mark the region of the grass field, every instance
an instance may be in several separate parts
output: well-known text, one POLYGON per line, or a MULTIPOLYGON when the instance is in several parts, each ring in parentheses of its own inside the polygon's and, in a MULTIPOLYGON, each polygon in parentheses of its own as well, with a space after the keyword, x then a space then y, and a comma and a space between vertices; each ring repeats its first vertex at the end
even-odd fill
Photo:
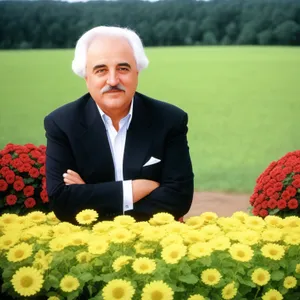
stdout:
MULTIPOLYGON (((218 47, 199 47, 179 48, 148 48, 147 53, 150 60, 149 68, 141 73, 140 78, 139 91, 155 98, 176 104, 189 113, 189 141, 195 176, 195 186, 197 190, 217 190, 241 192, 251 192, 257 177, 271 161, 277 159, 288 151, 300 149, 300 131, 299 127, 300 103, 300 48, 218 47)), ((8 142, 45 144, 43 117, 58 106, 76 99, 86 91, 85 82, 72 73, 70 66, 73 55, 73 50, 57 50, 53 51, 0 51, 1 104, 0 109, 0 149, 8 142)))

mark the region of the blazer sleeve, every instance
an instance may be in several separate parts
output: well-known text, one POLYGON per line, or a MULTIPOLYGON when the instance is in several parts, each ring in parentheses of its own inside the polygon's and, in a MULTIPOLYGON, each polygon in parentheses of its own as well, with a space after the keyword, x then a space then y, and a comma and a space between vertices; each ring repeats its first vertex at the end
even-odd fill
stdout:
POLYGON ((164 163, 162 169, 162 179, 159 187, 150 194, 138 202, 134 204, 134 209, 139 215, 139 213, 151 216, 152 215, 159 212, 168 212, 178 219, 186 214, 189 210, 192 203, 194 188, 194 178, 187 139, 187 135, 188 127, 187 128, 188 118, 186 112, 181 121, 176 124, 169 133, 166 143, 163 157, 164 163))
POLYGON ((62 221, 66 221, 76 223, 75 218, 77 213, 84 209, 93 209, 97 211, 100 216, 111 217, 115 215, 122 214, 123 200, 123 189, 121 181, 104 182, 95 184, 69 185, 65 185, 63 178, 63 174, 67 169, 71 169, 77 171, 76 161, 68 138, 64 131, 58 126, 50 115, 44 119, 44 125, 46 132, 47 143, 46 158, 46 182, 50 205, 57 217, 62 221))

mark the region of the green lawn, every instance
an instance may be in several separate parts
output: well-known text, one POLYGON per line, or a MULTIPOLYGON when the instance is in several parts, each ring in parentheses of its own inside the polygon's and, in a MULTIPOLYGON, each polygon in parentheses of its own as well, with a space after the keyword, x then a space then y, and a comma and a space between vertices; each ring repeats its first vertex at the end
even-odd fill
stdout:
MULTIPOLYGON (((194 169, 196 190, 218 190, 242 192, 251 192, 257 177, 271 161, 277 159, 289 151, 300 149, 300 131, 299 127, 300 101, 300 48, 218 47, 197 47, 179 48, 148 48, 147 53, 150 60, 149 68, 141 73, 139 91, 148 95, 181 106, 189 115, 189 141, 194 169)), ((57 50, 53 51, 0 51, 1 100, 0 119, 0 149, 8 142, 45 144, 43 124, 44 116, 58 106, 76 99, 86 91, 85 82, 73 74, 70 67, 73 54, 73 50, 57 50)))

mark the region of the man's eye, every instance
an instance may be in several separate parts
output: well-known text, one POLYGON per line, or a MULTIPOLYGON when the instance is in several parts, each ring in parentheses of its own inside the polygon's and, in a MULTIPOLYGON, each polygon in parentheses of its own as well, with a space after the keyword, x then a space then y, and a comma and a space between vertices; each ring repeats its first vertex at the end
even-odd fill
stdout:
POLYGON ((104 73, 105 71, 105 69, 97 69, 95 73, 98 74, 104 73))
POLYGON ((126 67, 120 67, 119 70, 122 71, 128 71, 130 70, 126 67))

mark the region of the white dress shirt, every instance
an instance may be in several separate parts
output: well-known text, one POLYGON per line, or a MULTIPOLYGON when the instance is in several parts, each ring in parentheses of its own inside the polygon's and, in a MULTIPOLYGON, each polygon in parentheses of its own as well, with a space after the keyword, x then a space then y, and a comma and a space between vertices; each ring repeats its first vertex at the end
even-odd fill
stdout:
POLYGON ((108 139, 114 163, 115 175, 115 181, 123 181, 123 213, 128 210, 133 209, 132 181, 132 180, 124 180, 123 173, 123 163, 124 151, 126 139, 127 131, 129 127, 132 118, 133 110, 133 100, 132 100, 129 112, 124 118, 120 120, 119 125, 119 132, 114 127, 111 118, 104 113, 98 105, 97 106, 105 126, 108 139))

